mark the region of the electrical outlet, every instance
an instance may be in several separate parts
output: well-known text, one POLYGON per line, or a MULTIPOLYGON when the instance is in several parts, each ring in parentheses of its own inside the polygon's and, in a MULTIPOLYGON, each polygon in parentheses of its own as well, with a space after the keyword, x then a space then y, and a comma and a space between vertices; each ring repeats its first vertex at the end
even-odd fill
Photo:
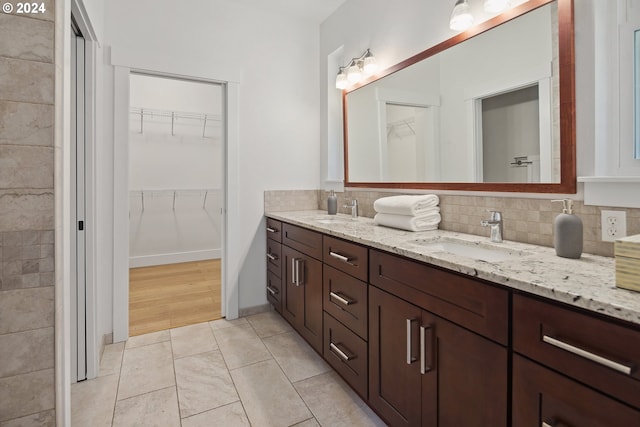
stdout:
POLYGON ((627 232, 626 227, 626 211, 613 211, 603 210, 601 213, 601 221, 602 241, 607 241, 612 242, 620 238, 625 237, 627 232))

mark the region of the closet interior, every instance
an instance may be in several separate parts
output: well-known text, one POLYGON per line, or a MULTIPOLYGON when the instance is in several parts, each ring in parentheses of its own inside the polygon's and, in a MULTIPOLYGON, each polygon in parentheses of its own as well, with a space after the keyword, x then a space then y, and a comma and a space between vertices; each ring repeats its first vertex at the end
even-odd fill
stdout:
POLYGON ((129 180, 130 231, 129 332, 132 336, 221 318, 221 275, 223 200, 223 166, 224 132, 222 110, 224 89, 223 85, 131 73, 130 86, 129 180))

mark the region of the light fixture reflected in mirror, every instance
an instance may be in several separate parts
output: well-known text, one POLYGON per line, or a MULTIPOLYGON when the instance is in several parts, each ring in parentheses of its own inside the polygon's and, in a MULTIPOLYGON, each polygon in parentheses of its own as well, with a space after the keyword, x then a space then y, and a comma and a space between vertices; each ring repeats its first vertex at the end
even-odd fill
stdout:
MULTIPOLYGON (((465 31, 473 25, 475 20, 470 8, 468 0, 457 0, 453 9, 450 20, 450 28, 455 31, 465 31)), ((483 8, 486 13, 493 14, 497 14, 502 12, 511 7, 516 3, 522 3, 522 1, 504 0, 484 0, 483 4, 483 8)))
POLYGON ((474 19, 472 14, 471 14, 469 5, 467 0, 457 0, 451 15, 450 22, 450 29, 457 31, 463 31, 469 28, 473 25, 474 19))
POLYGON ((360 57, 354 58, 345 66, 339 67, 339 71, 336 77, 336 88, 342 90, 343 90, 350 86, 359 82, 363 79, 372 75, 376 72, 378 68, 375 57, 372 54, 368 48, 360 57))
POLYGON ((509 0, 485 0, 484 3, 484 8, 485 12, 490 13, 499 13, 505 10, 509 5, 509 0))

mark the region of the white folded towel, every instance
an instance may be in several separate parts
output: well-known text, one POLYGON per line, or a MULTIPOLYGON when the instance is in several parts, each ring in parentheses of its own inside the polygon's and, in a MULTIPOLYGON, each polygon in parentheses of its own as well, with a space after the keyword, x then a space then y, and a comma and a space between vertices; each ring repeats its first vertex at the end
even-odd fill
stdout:
POLYGON ((404 195, 385 197, 378 199, 374 202, 374 210, 379 213, 405 215, 419 215, 430 209, 439 205, 439 199, 437 195, 431 194, 429 195, 404 195))
POLYGON ((399 215, 393 214, 377 213, 374 217, 374 223, 379 225, 411 231, 425 231, 437 229, 441 219, 439 212, 435 212, 424 215, 418 216, 399 215))

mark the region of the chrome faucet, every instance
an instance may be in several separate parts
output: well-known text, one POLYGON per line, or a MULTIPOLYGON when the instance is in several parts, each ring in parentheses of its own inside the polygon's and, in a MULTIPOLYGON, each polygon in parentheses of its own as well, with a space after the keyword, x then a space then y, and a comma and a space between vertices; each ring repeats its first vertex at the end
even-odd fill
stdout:
POLYGON ((345 205, 342 207, 347 208, 351 208, 351 215, 353 220, 354 220, 358 218, 358 203, 356 199, 352 199, 352 204, 350 205, 345 205))
POLYGON ((490 238, 491 242, 503 242, 503 224, 502 213, 498 211, 490 211, 490 220, 481 220, 481 226, 485 227, 489 226, 491 227, 490 234, 490 238))

